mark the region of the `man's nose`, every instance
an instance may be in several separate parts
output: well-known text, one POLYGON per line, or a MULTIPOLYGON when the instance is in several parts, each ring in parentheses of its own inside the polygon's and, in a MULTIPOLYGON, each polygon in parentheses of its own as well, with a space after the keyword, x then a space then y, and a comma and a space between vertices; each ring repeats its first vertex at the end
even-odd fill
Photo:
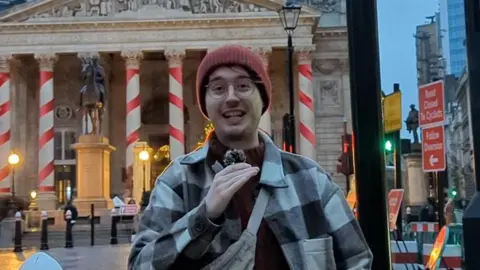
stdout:
POLYGON ((236 93, 234 86, 230 84, 228 87, 227 94, 225 101, 228 103, 233 104, 235 104, 239 102, 239 99, 236 93))

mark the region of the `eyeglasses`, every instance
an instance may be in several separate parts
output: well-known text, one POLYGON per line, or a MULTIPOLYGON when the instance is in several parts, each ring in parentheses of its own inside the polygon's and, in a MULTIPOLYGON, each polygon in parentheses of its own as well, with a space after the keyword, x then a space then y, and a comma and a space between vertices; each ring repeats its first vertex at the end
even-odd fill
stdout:
POLYGON ((235 93, 238 97, 245 98, 249 97, 254 91, 256 87, 255 83, 257 84, 262 82, 255 82, 248 78, 240 78, 231 82, 224 80, 216 80, 209 83, 206 87, 207 94, 214 99, 222 99, 226 97, 228 92, 229 84, 234 86, 235 93))

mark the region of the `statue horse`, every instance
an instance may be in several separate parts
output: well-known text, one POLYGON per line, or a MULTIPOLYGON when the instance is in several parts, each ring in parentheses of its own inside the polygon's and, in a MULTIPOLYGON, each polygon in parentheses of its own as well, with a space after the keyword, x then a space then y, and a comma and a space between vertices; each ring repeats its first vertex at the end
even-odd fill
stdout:
POLYGON ((84 85, 81 89, 80 94, 80 107, 83 111, 85 119, 85 134, 89 134, 100 135, 102 120, 104 109, 105 96, 104 77, 104 73, 103 69, 98 62, 98 57, 93 56, 83 60, 82 72, 84 76, 84 85), (92 129, 90 133, 88 133, 88 116, 90 117, 92 124, 92 129))

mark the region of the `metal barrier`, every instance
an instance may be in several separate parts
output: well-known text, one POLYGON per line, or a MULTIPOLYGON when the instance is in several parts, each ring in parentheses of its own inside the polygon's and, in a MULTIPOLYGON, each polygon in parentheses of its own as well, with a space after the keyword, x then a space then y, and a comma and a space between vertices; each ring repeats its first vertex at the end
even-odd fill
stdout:
MULTIPOLYGON (((391 241, 392 256, 393 262, 395 266, 394 269, 418 269, 418 266, 425 264, 428 259, 431 249, 439 231, 438 223, 434 222, 411 222, 405 226, 403 237, 404 241, 391 241), (414 264, 410 268, 410 264, 414 264)), ((444 257, 441 270, 444 267, 455 269, 461 269, 461 265, 463 265, 464 257, 463 232, 463 225, 454 223, 449 225, 450 232, 446 247, 445 246, 444 257)))

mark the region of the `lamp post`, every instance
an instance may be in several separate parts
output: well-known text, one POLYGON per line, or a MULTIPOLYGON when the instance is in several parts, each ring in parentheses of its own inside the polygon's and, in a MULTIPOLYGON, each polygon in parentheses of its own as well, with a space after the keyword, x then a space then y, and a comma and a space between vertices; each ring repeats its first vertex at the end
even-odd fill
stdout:
POLYGON ((15 196, 15 169, 20 160, 19 156, 14 152, 13 152, 9 155, 8 160, 9 165, 10 163, 11 169, 11 177, 12 175, 11 184, 11 196, 10 207, 14 210, 16 210, 14 198, 15 196))
POLYGON ((288 124, 286 137, 285 141, 286 150, 295 153, 296 151, 295 113, 294 100, 295 102, 294 93, 293 63, 293 46, 292 37, 295 30, 297 26, 298 21, 301 10, 301 6, 294 5, 292 2, 287 1, 278 12, 280 20, 285 31, 286 31, 288 38, 287 56, 288 62, 288 80, 289 102, 288 124))
POLYGON ((150 157, 149 152, 146 150, 142 150, 139 154, 139 159, 143 161, 143 189, 141 203, 141 211, 142 211, 148 206, 149 198, 150 194, 146 191, 146 164, 150 157))

